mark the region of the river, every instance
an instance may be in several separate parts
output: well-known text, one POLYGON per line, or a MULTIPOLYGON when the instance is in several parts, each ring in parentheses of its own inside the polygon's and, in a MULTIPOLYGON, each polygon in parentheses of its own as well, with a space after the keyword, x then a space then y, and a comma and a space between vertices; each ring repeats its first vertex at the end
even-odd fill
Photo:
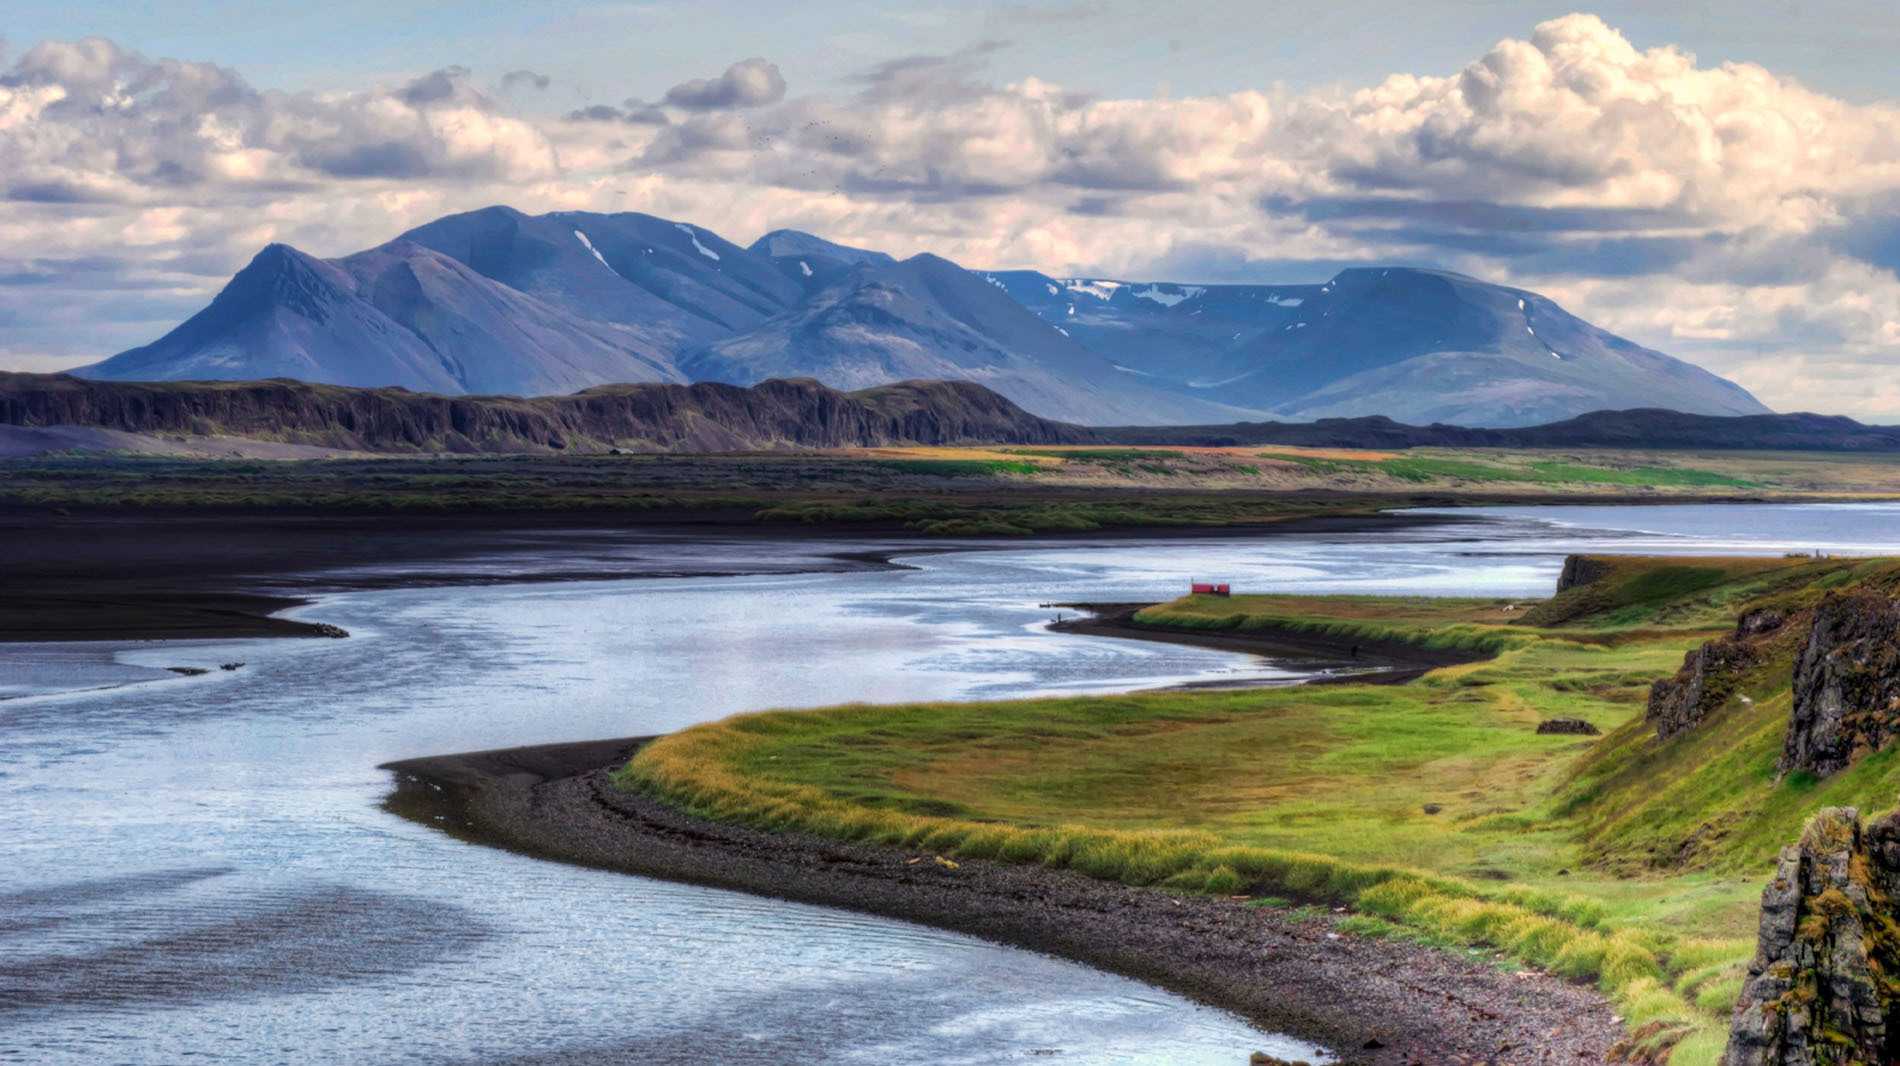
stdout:
POLYGON ((866 700, 961 699, 1142 688, 1205 680, 1295 681, 1300 673, 1251 657, 1178 646, 1045 633, 1049 601, 1170 599, 1193 578, 1225 580, 1244 590, 1544 596, 1568 551, 1668 553, 1900 552, 1900 505, 1732 506, 1502 509, 1461 512, 1445 524, 1371 533, 969 545, 900 556, 901 567, 799 573, 841 556, 903 545, 533 536, 459 567, 492 583, 333 592, 292 613, 349 629, 352 639, 0 646, 0 1059, 28 1063, 705 1063, 758 1059, 804 1063, 1239 1064, 1251 1050, 1312 1059, 1318 1050, 1145 986, 1052 958, 899 922, 542 862, 461 842, 382 812, 387 760, 442 752, 668 731, 742 710, 866 700), (655 569, 673 572, 768 570, 743 576, 535 582, 534 576, 655 569))

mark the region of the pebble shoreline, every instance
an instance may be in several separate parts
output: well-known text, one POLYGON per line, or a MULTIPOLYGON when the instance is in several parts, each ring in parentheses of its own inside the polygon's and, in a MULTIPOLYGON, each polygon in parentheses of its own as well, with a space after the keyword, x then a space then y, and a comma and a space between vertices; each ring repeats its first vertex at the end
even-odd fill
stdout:
POLYGON ((1187 896, 1097 881, 1069 872, 975 861, 941 864, 931 855, 891 848, 853 845, 798 834, 770 833, 694 818, 644 795, 620 791, 607 775, 650 738, 627 738, 412 759, 386 765, 397 781, 386 808, 459 837, 548 859, 905 919, 1056 955, 1143 981, 1246 1017, 1264 1028, 1332 1048, 1343 1062, 1382 1066, 1448 1063, 1600 1063, 1623 1033, 1610 1005, 1594 989, 1547 975, 1503 969, 1493 958, 1337 931, 1337 915, 1303 917, 1234 900, 1187 896))

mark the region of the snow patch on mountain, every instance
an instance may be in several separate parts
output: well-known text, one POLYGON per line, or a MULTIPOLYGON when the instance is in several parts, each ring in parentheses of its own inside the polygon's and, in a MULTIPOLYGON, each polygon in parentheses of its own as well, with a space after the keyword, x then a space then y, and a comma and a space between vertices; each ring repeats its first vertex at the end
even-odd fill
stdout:
POLYGON ((1062 285, 1070 291, 1089 295, 1105 301, 1112 300, 1116 291, 1123 287, 1123 283, 1114 281, 1094 279, 1071 278, 1062 280, 1062 285))
POLYGON ((1206 288, 1198 286, 1177 286, 1178 291, 1171 292, 1163 291, 1160 286, 1152 284, 1145 289, 1134 290, 1132 294, 1138 298, 1149 300, 1171 308, 1187 300, 1192 299, 1204 293, 1206 288))
MULTIPOLYGON (((577 229, 573 231, 574 235, 585 248, 591 253, 593 257, 610 270, 614 270, 612 266, 608 263, 586 235, 581 231, 577 229)), ((614 271, 617 275, 619 271, 614 271)))
POLYGON ((698 252, 707 258, 717 261, 721 258, 718 253, 704 245, 699 239, 695 230, 689 225, 682 223, 675 223, 676 228, 687 235, 698 252))

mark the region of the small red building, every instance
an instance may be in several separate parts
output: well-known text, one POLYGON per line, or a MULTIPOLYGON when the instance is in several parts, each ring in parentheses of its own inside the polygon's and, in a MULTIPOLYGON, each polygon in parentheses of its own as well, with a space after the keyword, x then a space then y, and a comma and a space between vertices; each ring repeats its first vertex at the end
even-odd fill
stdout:
POLYGON ((1226 583, 1208 583, 1192 582, 1191 587, 1191 594, 1199 595, 1229 596, 1232 588, 1226 583))

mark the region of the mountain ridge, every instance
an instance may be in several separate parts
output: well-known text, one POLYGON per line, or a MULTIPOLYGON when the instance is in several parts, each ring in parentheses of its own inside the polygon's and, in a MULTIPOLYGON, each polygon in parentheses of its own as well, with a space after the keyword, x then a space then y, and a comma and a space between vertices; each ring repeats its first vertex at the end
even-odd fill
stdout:
POLYGON ((1294 446, 1377 449, 1428 447, 1529 449, 1546 448, 1900 452, 1900 426, 1869 426, 1844 416, 1804 413, 1706 417, 1653 408, 1595 412, 1542 426, 1507 428, 1407 425, 1382 416, 1297 423, 1240 423, 1227 425, 1088 427, 1041 419, 974 382, 911 381, 844 394, 811 380, 769 381, 749 388, 717 383, 605 385, 560 398, 436 396, 397 388, 363 389, 288 381, 117 383, 61 375, 0 372, 0 425, 35 430, 66 426, 148 435, 235 436, 306 446, 369 451, 505 452, 642 450, 683 451, 848 447, 894 444, 1037 444, 1202 447, 1294 446))
POLYGON ((298 445, 371 452, 523 453, 548 452, 695 452, 976 443, 1077 444, 1095 440, 1091 430, 1035 417, 990 390, 965 382, 902 382, 845 394, 810 380, 772 380, 755 385, 646 383, 600 386, 560 397, 446 396, 392 388, 363 389, 286 380, 219 382, 117 383, 57 375, 0 373, 0 424, 30 428, 82 426, 133 434, 250 437, 298 445))
POLYGON ((1538 294, 1448 272, 1396 267, 1347 268, 1322 284, 1212 285, 1051 277, 1032 271, 972 271, 928 252, 900 260, 793 230, 773 230, 744 248, 694 224, 637 213, 554 212, 538 216, 494 206, 435 219, 377 247, 326 261, 277 243, 266 247, 205 308, 159 339, 74 372, 108 380, 255 379, 285 375, 318 382, 453 393, 560 394, 605 383, 706 380, 745 384, 804 375, 847 389, 906 379, 958 378, 989 385, 1041 416, 1093 423, 1187 424, 1381 414, 1402 420, 1500 426, 1539 424, 1599 409, 1633 407, 1662 396, 1695 413, 1750 414, 1768 410, 1733 382, 1592 326, 1538 294))

